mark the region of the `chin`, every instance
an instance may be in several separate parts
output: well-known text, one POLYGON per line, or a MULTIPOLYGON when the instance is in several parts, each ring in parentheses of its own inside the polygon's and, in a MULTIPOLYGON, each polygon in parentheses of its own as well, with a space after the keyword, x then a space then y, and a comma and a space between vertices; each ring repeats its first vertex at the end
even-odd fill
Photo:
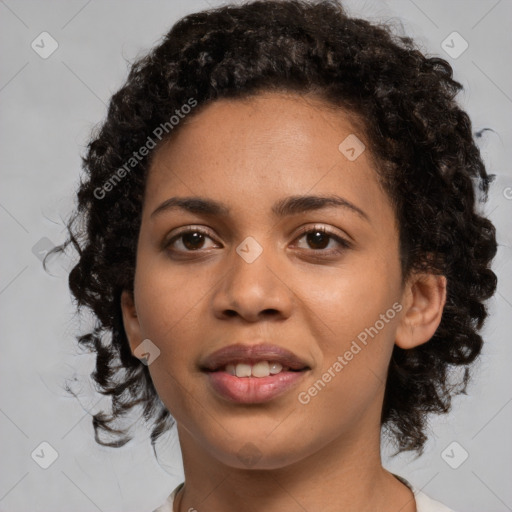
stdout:
POLYGON ((282 468, 297 462, 307 455, 303 437, 300 444, 301 452, 297 451, 298 445, 296 436, 286 434, 284 439, 277 435, 268 435, 260 433, 252 435, 252 429, 239 429, 240 435, 224 436, 221 442, 212 440, 205 440, 211 447, 211 455, 227 466, 242 470, 270 470, 282 468))
POLYGON ((229 467, 241 470, 274 470, 286 467, 301 459, 297 453, 294 458, 294 453, 288 450, 284 453, 281 449, 275 452, 267 449, 262 450, 250 441, 249 441, 244 444, 236 451, 217 453, 219 460, 224 464, 229 467))

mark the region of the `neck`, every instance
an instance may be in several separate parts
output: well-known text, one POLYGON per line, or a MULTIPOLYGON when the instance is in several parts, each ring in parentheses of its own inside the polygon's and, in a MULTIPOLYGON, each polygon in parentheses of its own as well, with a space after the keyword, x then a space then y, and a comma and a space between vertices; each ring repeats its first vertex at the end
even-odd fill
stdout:
POLYGON ((382 466, 380 455, 380 429, 371 439, 366 436, 348 435, 337 438, 312 454, 294 463, 275 469, 242 469, 228 466, 202 447, 186 429, 178 424, 178 431, 183 458, 185 477, 185 485, 176 501, 175 511, 181 512, 191 510, 215 512, 227 512, 245 510, 272 512, 295 512, 299 510, 321 510, 325 512, 360 512, 378 510, 382 512, 416 512, 413 493, 382 466))

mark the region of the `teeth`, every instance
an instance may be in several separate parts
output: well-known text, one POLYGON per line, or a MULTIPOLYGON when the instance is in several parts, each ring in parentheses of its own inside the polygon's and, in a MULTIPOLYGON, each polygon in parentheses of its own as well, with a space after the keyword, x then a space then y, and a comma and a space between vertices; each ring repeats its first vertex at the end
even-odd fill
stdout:
POLYGON ((270 374, 270 367, 268 362, 266 361, 261 361, 252 366, 252 376, 257 377, 268 377, 270 374))
POLYGON ((277 374, 283 371, 283 366, 278 362, 259 361, 253 365, 246 363, 230 364, 226 365, 224 371, 230 375, 241 377, 266 377, 277 374))
POLYGON ((276 374, 282 371, 283 367, 280 363, 276 362, 272 362, 274 363, 271 363, 269 371, 270 371, 270 374, 276 374))
POLYGON ((237 364, 235 368, 237 378, 238 377, 250 377, 251 375, 251 365, 242 363, 238 364, 237 364))

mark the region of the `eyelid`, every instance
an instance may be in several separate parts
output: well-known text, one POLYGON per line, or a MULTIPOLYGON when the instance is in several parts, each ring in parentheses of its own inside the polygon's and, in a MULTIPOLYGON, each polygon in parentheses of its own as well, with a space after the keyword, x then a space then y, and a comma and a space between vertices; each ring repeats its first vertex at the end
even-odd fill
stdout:
MULTIPOLYGON (((318 231, 322 232, 338 241, 342 245, 346 247, 352 247, 352 242, 346 239, 347 238, 338 232, 322 224, 314 224, 301 227, 295 238, 298 238, 302 235, 313 231, 318 231)), ((347 237, 351 238, 348 234, 347 237)))
POLYGON ((168 247, 177 239, 182 235, 186 233, 193 232, 198 232, 202 234, 207 236, 217 243, 217 241, 210 231, 206 230, 203 226, 197 225, 187 225, 177 229, 177 231, 174 231, 163 239, 162 245, 162 249, 166 249, 168 247))

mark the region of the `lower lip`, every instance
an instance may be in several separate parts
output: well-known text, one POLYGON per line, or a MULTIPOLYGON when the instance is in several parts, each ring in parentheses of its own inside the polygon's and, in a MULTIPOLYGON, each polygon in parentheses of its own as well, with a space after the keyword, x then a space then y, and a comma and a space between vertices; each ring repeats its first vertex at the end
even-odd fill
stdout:
POLYGON ((246 404, 267 402, 285 393, 298 384, 303 378, 306 371, 291 372, 287 371, 265 377, 237 377, 222 371, 207 372, 210 384, 216 393, 224 399, 238 403, 246 404))

